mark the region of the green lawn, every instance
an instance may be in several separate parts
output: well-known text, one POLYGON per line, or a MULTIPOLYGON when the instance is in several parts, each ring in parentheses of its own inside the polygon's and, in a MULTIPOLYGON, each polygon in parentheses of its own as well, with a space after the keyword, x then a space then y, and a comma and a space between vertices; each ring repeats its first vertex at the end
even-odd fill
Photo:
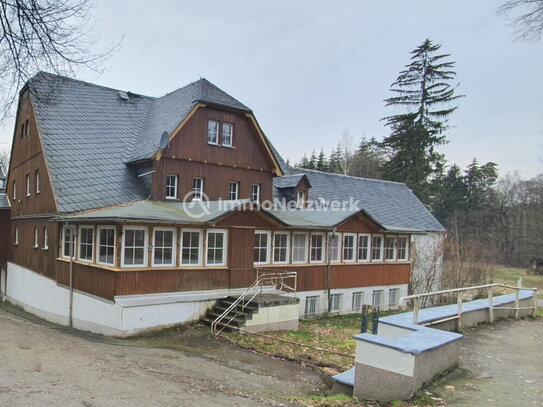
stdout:
POLYGON ((526 269, 513 268, 504 266, 497 266, 494 278, 494 283, 504 283, 508 285, 516 286, 519 278, 523 279, 522 286, 528 288, 538 288, 538 298, 543 299, 543 275, 536 275, 528 274, 526 269))

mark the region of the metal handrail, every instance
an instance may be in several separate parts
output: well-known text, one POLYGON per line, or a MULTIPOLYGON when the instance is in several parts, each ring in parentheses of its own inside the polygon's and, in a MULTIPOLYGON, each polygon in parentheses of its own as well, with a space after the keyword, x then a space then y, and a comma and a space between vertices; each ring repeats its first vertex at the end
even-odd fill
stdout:
POLYGON ((263 273, 261 275, 258 269, 257 272, 257 280, 241 294, 231 305, 212 322, 211 327, 211 334, 216 336, 231 323, 234 318, 242 312, 240 312, 234 313, 227 322, 222 322, 230 312, 243 302, 241 309, 243 312, 247 305, 251 303, 257 295, 274 290, 282 291, 285 288, 292 291, 296 291, 297 279, 297 272, 291 272, 263 273), (294 279, 293 287, 289 286, 284 283, 284 279, 294 279), (255 291, 247 302, 245 297, 249 296, 252 290, 256 290, 255 291), (217 331, 217 327, 220 323, 221 328, 217 331), (269 286, 265 284, 269 282, 269 286))
POLYGON ((493 313, 494 309, 493 302, 493 289, 498 287, 511 289, 515 290, 515 308, 511 308, 515 310, 515 319, 519 319, 519 309, 529 309, 533 310, 533 316, 535 316, 537 308, 537 296, 538 292, 537 288, 528 288, 522 287, 522 279, 518 279, 518 286, 513 286, 504 284, 496 283, 467 287, 444 290, 427 293, 415 294, 401 297, 399 300, 399 305, 403 305, 405 301, 412 299, 414 300, 413 309, 413 323, 416 324, 418 323, 419 310, 421 309, 421 298, 431 297, 441 295, 453 293, 458 293, 457 300, 457 308, 458 328, 460 329, 461 325, 462 307, 463 301, 462 294, 467 291, 487 289, 490 324, 494 322, 494 317, 493 313), (533 305, 530 307, 519 307, 520 295, 521 290, 533 291, 533 305))

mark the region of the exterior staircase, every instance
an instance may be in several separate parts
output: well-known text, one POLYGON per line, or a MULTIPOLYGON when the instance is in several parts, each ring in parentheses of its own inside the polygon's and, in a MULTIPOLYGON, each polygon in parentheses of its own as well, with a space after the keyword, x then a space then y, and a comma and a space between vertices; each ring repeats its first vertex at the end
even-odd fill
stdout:
MULTIPOLYGON (((224 323, 218 321, 218 325, 226 331, 231 331, 233 326, 235 328, 243 327, 246 321, 252 318, 253 314, 258 311, 258 303, 254 302, 248 303, 244 306, 242 302, 235 305, 228 313, 224 315, 224 323)), ((229 296, 223 299, 218 300, 214 306, 207 313, 203 320, 204 323, 209 326, 227 310, 238 300, 238 297, 229 296)))

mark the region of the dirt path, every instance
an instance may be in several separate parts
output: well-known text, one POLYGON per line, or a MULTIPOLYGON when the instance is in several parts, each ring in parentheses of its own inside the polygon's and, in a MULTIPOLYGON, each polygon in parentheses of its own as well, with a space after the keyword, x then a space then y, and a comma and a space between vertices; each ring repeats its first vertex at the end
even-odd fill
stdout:
POLYGON ((468 331, 463 341, 460 368, 434 386, 430 390, 441 394, 450 406, 461 407, 500 407, 543 406, 543 319, 534 320, 506 321, 491 325, 484 325, 468 331))
POLYGON ((292 396, 315 393, 325 389, 315 371, 290 362, 276 360, 236 348, 209 338, 206 331, 190 329, 170 332, 151 338, 123 341, 79 333, 45 323, 3 305, 0 309, 0 406, 34 406, 51 405, 96 407, 109 406, 271 406, 289 405, 292 396), (151 348, 147 346, 159 346, 171 349, 151 348))

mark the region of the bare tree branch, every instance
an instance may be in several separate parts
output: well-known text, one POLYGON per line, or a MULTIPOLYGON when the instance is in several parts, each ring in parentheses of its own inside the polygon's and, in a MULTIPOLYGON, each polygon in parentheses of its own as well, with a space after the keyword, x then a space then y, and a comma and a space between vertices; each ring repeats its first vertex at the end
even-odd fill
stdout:
POLYGON ((119 46, 121 42, 100 53, 93 53, 89 51, 95 40, 95 22, 90 13, 94 5, 93 0, 0 0, 0 124, 11 115, 20 89, 29 78, 39 71, 49 71, 60 75, 73 76, 79 69, 86 68, 96 72, 101 72, 103 63, 119 46))
POLYGON ((541 37, 543 33, 543 0, 508 0, 499 7, 498 13, 507 17, 510 21, 510 23, 514 30, 515 39, 538 41, 541 37))

